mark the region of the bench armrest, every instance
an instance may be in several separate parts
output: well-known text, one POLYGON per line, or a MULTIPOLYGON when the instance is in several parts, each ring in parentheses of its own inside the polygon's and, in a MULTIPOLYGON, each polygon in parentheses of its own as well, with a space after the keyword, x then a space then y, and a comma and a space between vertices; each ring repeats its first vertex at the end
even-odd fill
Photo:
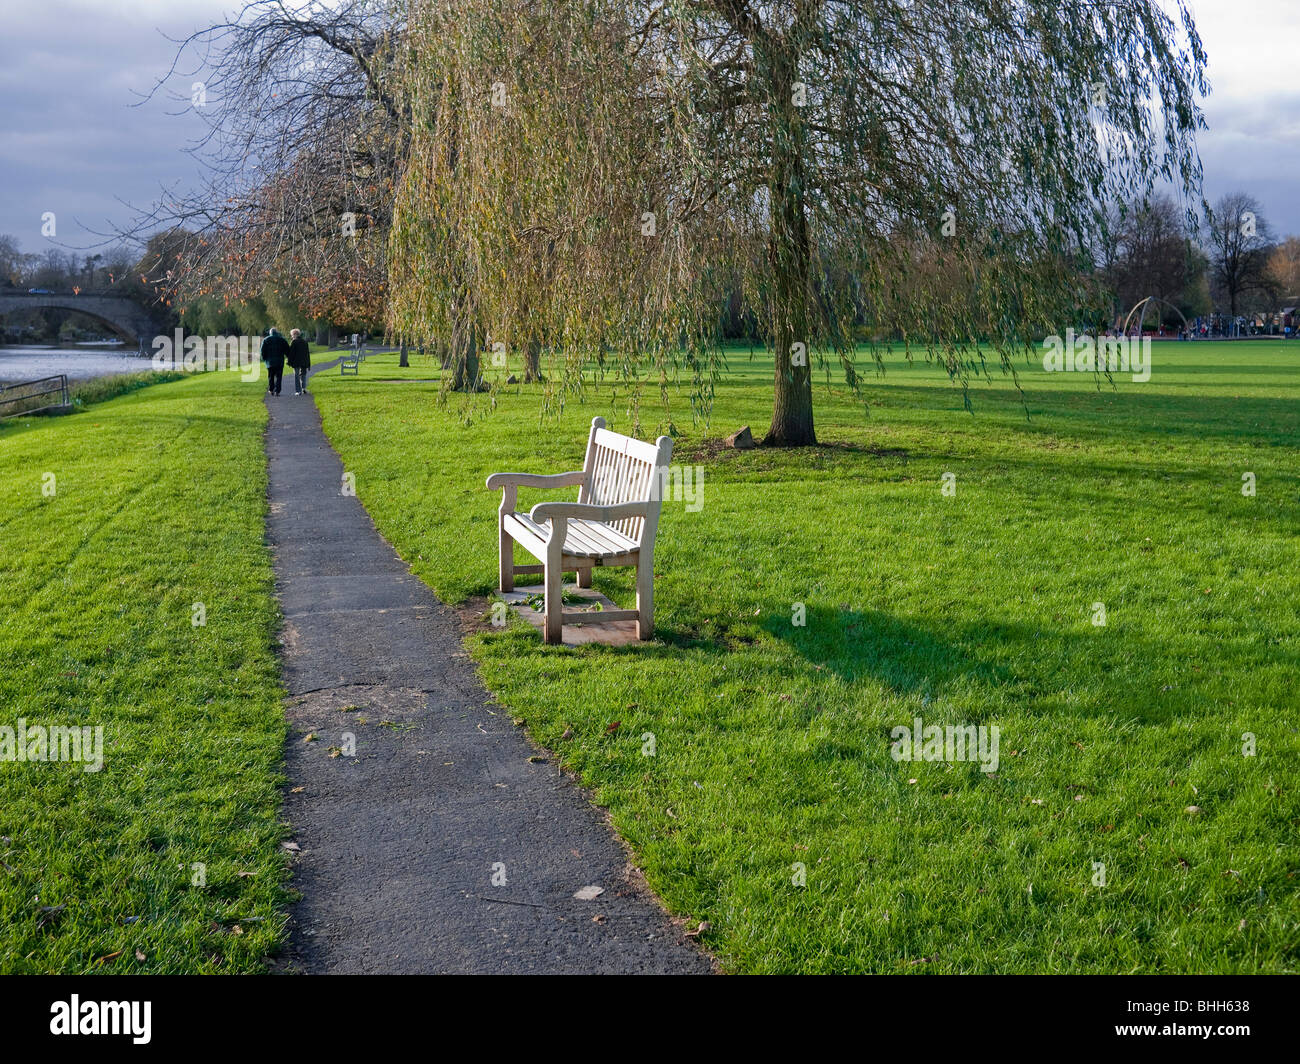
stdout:
POLYGON ((550 475, 516 473, 496 473, 489 476, 486 481, 486 485, 489 490, 503 489, 509 486, 522 486, 536 488, 552 488, 585 484, 586 472, 580 470, 550 475))
POLYGON ((603 522, 610 522, 632 517, 648 517, 651 503, 646 501, 636 501, 609 505, 600 505, 570 502, 546 502, 535 505, 529 515, 533 520, 550 519, 582 519, 603 522))

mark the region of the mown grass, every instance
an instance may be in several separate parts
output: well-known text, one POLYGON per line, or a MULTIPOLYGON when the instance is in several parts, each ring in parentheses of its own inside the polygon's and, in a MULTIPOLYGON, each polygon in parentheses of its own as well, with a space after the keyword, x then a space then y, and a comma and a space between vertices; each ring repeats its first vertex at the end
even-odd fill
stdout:
MULTIPOLYGON (((713 925, 703 938, 730 970, 758 972, 1295 972, 1300 923, 1297 676, 1300 672, 1300 450, 1300 343, 1158 344, 1150 383, 1021 369, 1024 398, 1003 378, 972 386, 973 417, 939 370, 897 358, 866 386, 867 407, 839 387, 818 386, 816 449, 719 453, 701 442, 749 423, 760 436, 771 413, 770 360, 733 350, 709 431, 691 426, 685 395, 675 399, 676 461, 705 467, 703 511, 666 504, 656 553, 658 641, 632 648, 546 648, 524 623, 474 637, 471 645, 489 687, 594 790, 672 911, 713 925), (928 724, 998 725, 1001 767, 989 775, 973 763, 897 762, 890 755, 890 730, 919 716, 928 724), (955 473, 956 495, 942 494, 943 473, 955 473), (1245 472, 1254 473, 1258 494, 1242 495, 1245 472), (1106 626, 1093 625, 1094 603, 1105 604, 1106 626)), ((649 437, 667 421, 649 399, 634 422, 622 387, 606 381, 554 420, 540 420, 537 387, 507 387, 471 426, 437 402, 437 385, 377 379, 438 376, 429 359, 398 371, 395 356, 375 356, 354 379, 327 372, 312 385, 328 432, 380 529, 445 600, 459 601, 495 586, 496 497, 482 486, 492 470, 551 472, 579 467, 591 416, 649 437)), ((597 571, 596 584, 617 601, 631 601, 630 571, 597 571)))
MULTIPOLYGON (((244 385, 233 374, 213 374, 125 394, 66 417, 24 419, 0 425, 0 725, 73 725, 103 728, 104 768, 88 773, 79 764, 0 761, 0 972, 245 972, 261 970, 283 932, 286 873, 278 812, 284 722, 280 707, 272 575, 263 535, 266 501, 261 384, 244 385), (194 603, 204 604, 206 625, 194 626, 194 603)), ((121 386, 116 383, 81 394, 104 397, 121 386)))

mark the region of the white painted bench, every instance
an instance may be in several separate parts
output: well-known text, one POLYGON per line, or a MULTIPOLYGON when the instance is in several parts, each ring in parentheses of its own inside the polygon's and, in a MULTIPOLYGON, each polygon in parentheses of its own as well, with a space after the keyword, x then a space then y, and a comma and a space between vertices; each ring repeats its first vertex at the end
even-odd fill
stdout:
POLYGON ((662 489, 672 451, 672 440, 664 435, 652 444, 605 430, 605 419, 596 416, 592 422, 583 470, 551 475, 499 473, 487 477, 487 487, 504 492, 499 510, 499 572, 501 592, 513 591, 516 574, 544 573, 545 600, 543 633, 546 643, 561 643, 563 623, 589 624, 636 619, 639 639, 648 640, 653 636, 653 549, 660 510, 662 489), (636 566, 636 609, 564 613, 561 595, 561 573, 576 572, 578 587, 591 587, 594 566, 636 566), (551 488, 575 485, 580 488, 577 502, 543 502, 527 513, 516 512, 518 487, 551 488), (515 541, 541 561, 541 565, 515 565, 513 550, 515 541))

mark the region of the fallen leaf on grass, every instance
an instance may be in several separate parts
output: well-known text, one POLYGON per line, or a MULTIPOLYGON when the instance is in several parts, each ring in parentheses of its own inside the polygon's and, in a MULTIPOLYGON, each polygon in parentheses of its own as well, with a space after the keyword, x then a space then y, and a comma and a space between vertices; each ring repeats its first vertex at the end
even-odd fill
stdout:
POLYGON ((621 721, 615 721, 608 725, 606 729, 606 734, 613 734, 621 727, 621 721))
POLYGON ((126 951, 123 949, 110 954, 99 957, 94 963, 98 964, 115 959, 120 956, 126 951))
POLYGON ((137 948, 134 952, 135 957, 137 961, 142 962, 146 961, 147 957, 142 951, 137 948))
POLYGON ((281 847, 287 851, 292 852, 300 852, 300 846, 295 842, 289 841, 291 842, 282 842, 281 847))
POLYGON ((684 937, 691 938, 696 938, 712 929, 711 924, 707 921, 701 921, 697 927, 693 930, 689 930, 684 933, 684 937))

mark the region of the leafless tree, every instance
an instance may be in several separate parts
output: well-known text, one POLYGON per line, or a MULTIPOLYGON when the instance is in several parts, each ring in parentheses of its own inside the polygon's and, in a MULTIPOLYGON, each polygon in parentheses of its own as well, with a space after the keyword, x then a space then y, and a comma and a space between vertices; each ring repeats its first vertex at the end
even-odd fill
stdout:
POLYGON ((1117 205, 1112 209, 1104 249, 1104 278, 1116 298, 1116 314, 1124 314, 1141 300, 1151 297, 1168 304, 1178 305, 1188 285, 1196 279, 1200 261, 1192 243, 1189 220, 1169 195, 1159 194, 1148 199, 1117 205))
POLYGON ((1268 260, 1272 250, 1272 231, 1257 200, 1245 192, 1238 191, 1225 194, 1207 211, 1209 250, 1213 280, 1228 302, 1230 316, 1234 319, 1238 316, 1241 296, 1254 290, 1269 294, 1276 283, 1268 268, 1268 260))
POLYGON ((386 84, 401 29, 399 5, 379 0, 253 0, 231 18, 177 41, 176 59, 148 96, 163 96, 202 117, 205 132, 187 149, 204 164, 206 180, 190 192, 165 189, 151 208, 138 212, 128 232, 139 239, 165 229, 182 237, 168 244, 173 261, 146 261, 144 270, 162 298, 182 303, 202 298, 241 299, 270 289, 309 315, 342 323, 381 321, 386 283, 385 245, 391 217, 394 181, 404 150, 408 122, 386 84))

